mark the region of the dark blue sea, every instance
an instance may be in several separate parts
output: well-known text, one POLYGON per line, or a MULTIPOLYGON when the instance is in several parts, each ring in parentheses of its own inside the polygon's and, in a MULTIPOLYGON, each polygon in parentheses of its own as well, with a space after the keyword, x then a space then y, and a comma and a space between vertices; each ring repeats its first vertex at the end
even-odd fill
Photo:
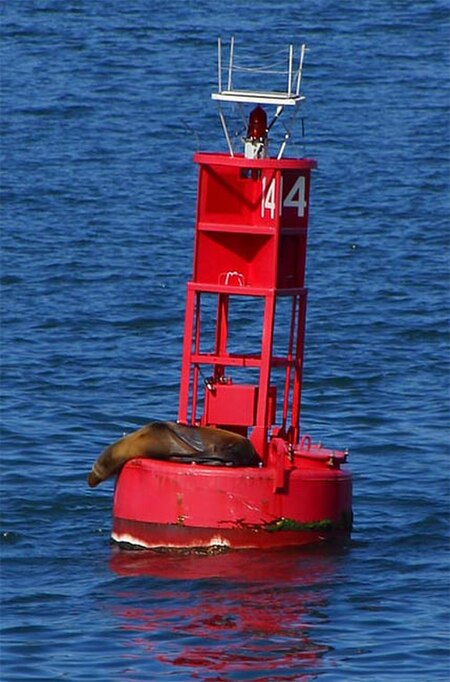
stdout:
MULTIPOLYGON (((439 0, 205 1, 5 0, 1 5, 2 136, 1 267, 1 620, 0 681, 126 682, 164 680, 374 682, 448 682, 449 674, 449 54, 448 4, 439 0), (354 475, 354 530, 350 547, 309 551, 233 552, 208 556, 118 552, 110 544, 113 480, 89 491, 85 477, 103 447, 151 420, 177 417, 185 287, 191 273, 197 173, 193 153, 227 149, 211 94, 216 87, 216 39, 227 41, 235 34, 236 48, 266 64, 291 42, 308 44, 303 83, 305 139, 298 118, 286 155, 318 158, 312 189, 307 278, 309 290, 302 429, 327 446, 350 450, 349 465, 354 475)), ((251 317, 245 322, 249 336, 257 332, 251 317)))

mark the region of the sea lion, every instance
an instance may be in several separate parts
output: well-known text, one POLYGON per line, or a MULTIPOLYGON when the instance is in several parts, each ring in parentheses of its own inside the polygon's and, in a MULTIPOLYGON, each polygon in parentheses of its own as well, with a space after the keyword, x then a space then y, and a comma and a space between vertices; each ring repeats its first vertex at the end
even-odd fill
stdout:
POLYGON ((241 435, 221 429, 185 425, 174 422, 153 422, 126 436, 109 446, 103 451, 94 464, 87 480, 90 487, 94 487, 120 470, 127 461, 139 457, 187 463, 195 462, 201 464, 225 466, 239 466, 254 467, 259 465, 261 461, 250 441, 241 435))

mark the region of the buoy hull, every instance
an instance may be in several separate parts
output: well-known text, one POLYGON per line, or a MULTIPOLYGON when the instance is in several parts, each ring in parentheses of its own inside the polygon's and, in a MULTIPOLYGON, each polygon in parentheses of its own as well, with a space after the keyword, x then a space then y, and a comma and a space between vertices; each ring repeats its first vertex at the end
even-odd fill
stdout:
POLYGON ((112 539, 118 543, 145 548, 210 548, 214 547, 247 548, 272 548, 304 545, 345 538, 350 535, 352 514, 351 507, 351 475, 339 468, 327 467, 322 463, 315 468, 292 468, 283 472, 282 479, 276 467, 248 468, 211 467, 143 459, 135 459, 126 464, 117 480, 114 497, 112 539))

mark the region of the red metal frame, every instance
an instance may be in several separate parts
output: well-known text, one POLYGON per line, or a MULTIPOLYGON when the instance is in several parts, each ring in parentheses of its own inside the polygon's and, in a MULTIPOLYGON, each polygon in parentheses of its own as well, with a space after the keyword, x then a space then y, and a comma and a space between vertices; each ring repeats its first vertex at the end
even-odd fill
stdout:
POLYGON ((284 389, 282 394, 281 425, 277 431, 293 445, 298 442, 300 427, 300 408, 307 291, 304 287, 310 180, 310 171, 317 166, 315 160, 269 159, 250 160, 244 157, 199 153, 194 157, 199 166, 199 183, 192 282, 188 282, 178 420, 184 423, 223 427, 247 434, 242 415, 254 412, 254 418, 247 423, 252 441, 263 460, 267 460, 268 436, 274 424, 274 389, 271 385, 272 370, 276 367, 285 367, 284 389), (227 351, 228 332, 234 299, 242 296, 263 298, 263 311, 261 349, 258 355, 232 354, 227 351), (208 352, 200 352, 202 299, 203 295, 216 295, 215 347, 208 352), (288 344, 285 356, 273 355, 273 344, 277 302, 283 296, 292 300, 289 327, 286 331, 288 344), (252 395, 245 387, 240 392, 226 372, 233 367, 259 368, 259 380, 252 395), (214 400, 204 397, 202 414, 198 415, 200 381, 205 375, 201 367, 213 368, 204 391, 214 394, 214 400), (251 394, 255 402, 254 410, 248 405, 251 394), (223 404, 223 418, 219 415, 223 404))

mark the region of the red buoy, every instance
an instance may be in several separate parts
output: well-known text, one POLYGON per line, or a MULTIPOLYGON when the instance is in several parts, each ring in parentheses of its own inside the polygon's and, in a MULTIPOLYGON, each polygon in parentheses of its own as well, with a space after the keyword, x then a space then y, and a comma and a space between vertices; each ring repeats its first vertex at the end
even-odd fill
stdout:
MULTIPOLYGON (((352 521, 351 474, 342 468, 347 453, 312 444, 310 436, 300 433, 300 416, 306 310, 305 272, 311 172, 316 166, 314 159, 281 159, 286 139, 275 159, 260 154, 234 153, 222 113, 221 117, 230 153, 197 153, 194 158, 199 168, 197 207, 192 279, 187 286, 178 422, 225 429, 249 437, 261 460, 261 466, 238 468, 137 459, 126 464, 118 477, 114 498, 112 538, 118 542, 150 548, 208 548, 212 547, 263 548, 308 544, 349 535, 352 521), (245 340, 245 330, 237 326, 238 312, 243 302, 260 314, 261 337, 254 351, 239 350, 239 339, 245 340)), ((276 107, 276 119, 286 105, 296 108, 303 98, 291 84, 300 82, 299 74, 292 73, 287 93, 280 94, 220 89, 212 97, 218 101, 259 103, 251 112, 246 142, 266 143, 268 118, 260 103, 276 107)))

